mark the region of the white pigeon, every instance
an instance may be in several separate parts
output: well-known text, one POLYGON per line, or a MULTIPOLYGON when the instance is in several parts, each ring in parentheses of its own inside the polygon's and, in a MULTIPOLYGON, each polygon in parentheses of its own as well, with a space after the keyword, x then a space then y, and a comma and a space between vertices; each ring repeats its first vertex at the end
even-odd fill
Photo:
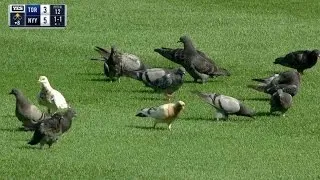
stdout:
POLYGON ((69 107, 63 95, 58 91, 52 88, 46 76, 40 76, 38 82, 41 83, 41 90, 38 96, 38 100, 39 104, 47 107, 50 114, 57 112, 57 110, 61 109, 65 109, 69 107))
POLYGON ((170 103, 162 105, 157 107, 145 108, 140 110, 136 115, 136 116, 143 117, 151 117, 155 119, 153 128, 155 128, 157 123, 167 123, 168 125, 169 130, 171 130, 171 126, 173 121, 176 119, 180 112, 184 109, 185 105, 186 104, 182 101, 178 101, 177 103, 170 103))

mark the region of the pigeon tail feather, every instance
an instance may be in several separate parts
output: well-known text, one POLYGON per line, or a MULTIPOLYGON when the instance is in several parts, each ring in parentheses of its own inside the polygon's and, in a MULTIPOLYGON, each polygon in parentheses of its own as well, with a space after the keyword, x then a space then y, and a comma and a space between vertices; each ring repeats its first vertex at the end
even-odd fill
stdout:
POLYGON ((264 92, 264 88, 266 88, 264 86, 254 85, 248 85, 247 87, 261 92, 264 92))
POLYGON ((28 143, 28 144, 33 145, 35 145, 39 143, 44 136, 45 135, 41 133, 39 129, 40 128, 37 128, 34 133, 34 134, 32 138, 28 143))
POLYGON ((136 113, 136 116, 141 117, 149 117, 147 115, 141 112, 140 111, 137 115, 136 113))
POLYGON ((266 82, 265 79, 264 79, 255 78, 251 80, 253 81, 257 81, 258 82, 265 83, 266 82))
POLYGON ((111 53, 112 52, 110 52, 107 50, 97 46, 95 47, 96 49, 95 50, 100 53, 103 57, 109 57, 111 53))
POLYGON ((281 64, 281 62, 283 59, 283 57, 279 57, 281 58, 276 58, 274 62, 272 63, 277 64, 281 64))

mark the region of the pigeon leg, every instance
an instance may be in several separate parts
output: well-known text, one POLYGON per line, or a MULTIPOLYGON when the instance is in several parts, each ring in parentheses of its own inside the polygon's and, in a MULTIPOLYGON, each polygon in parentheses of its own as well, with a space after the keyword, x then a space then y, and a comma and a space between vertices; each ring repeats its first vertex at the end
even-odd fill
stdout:
POLYGON ((220 119, 227 119, 227 115, 224 111, 220 110, 216 110, 215 119, 219 120, 220 119))
POLYGON ((165 94, 166 98, 166 100, 170 103, 173 96, 172 94, 165 94))
POLYGON ((157 122, 154 122, 153 128, 155 129, 156 127, 157 122))
POLYGON ((206 83, 206 79, 201 79, 201 84, 202 84, 206 83))

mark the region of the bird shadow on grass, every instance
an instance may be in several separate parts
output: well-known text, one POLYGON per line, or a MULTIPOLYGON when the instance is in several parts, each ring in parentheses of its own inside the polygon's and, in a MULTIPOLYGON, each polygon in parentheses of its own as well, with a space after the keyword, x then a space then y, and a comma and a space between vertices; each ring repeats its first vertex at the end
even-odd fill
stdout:
POLYGON ((255 115, 255 116, 260 117, 264 116, 271 117, 278 117, 281 115, 277 114, 276 114, 268 112, 257 112, 255 115))
POLYGON ((156 92, 152 90, 142 89, 140 90, 130 90, 130 92, 139 93, 145 93, 152 94, 156 94, 156 92))
POLYGON ((0 131, 13 132, 28 132, 22 127, 18 127, 20 128, 0 128, 0 131))
POLYGON ((183 83, 190 84, 194 83, 195 84, 202 84, 200 82, 196 82, 192 80, 184 80, 183 83))
POLYGON ((39 146, 35 146, 25 145, 21 145, 23 146, 19 146, 18 149, 31 149, 42 150, 39 146))
POLYGON ((7 114, 8 115, 3 115, 0 117, 7 118, 13 118, 17 116, 13 115, 7 114))
POLYGON ((248 100, 251 101, 270 101, 270 98, 241 98, 238 100, 244 101, 248 100))
POLYGON ((211 117, 212 118, 207 117, 209 118, 201 117, 186 117, 180 120, 193 121, 218 121, 216 120, 211 117))
POLYGON ((111 82, 111 80, 110 79, 102 78, 91 78, 93 79, 89 79, 89 81, 98 82, 111 82))
MULTIPOLYGON (((138 97, 136 97, 134 98, 142 101, 155 101, 162 100, 162 98, 158 97, 160 98, 154 97, 142 97, 144 98, 138 97)), ((164 98, 163 100, 165 100, 164 98)))
POLYGON ((127 127, 139 129, 146 130, 165 130, 168 128, 161 127, 157 127, 155 128, 151 126, 142 126, 131 125, 127 126, 127 127))
POLYGON ((83 76, 81 75, 86 76, 100 76, 105 74, 101 73, 91 73, 85 72, 87 73, 82 72, 84 73, 76 73, 76 75, 78 75, 83 76))

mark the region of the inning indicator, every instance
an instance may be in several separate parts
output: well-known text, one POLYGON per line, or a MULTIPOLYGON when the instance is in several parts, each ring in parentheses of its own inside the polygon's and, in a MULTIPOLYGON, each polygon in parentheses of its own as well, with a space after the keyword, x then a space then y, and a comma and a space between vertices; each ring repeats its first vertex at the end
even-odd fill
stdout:
POLYGON ((67 6, 64 4, 13 4, 8 6, 8 25, 12 28, 45 28, 43 27, 50 28, 65 28, 67 23, 67 6))

